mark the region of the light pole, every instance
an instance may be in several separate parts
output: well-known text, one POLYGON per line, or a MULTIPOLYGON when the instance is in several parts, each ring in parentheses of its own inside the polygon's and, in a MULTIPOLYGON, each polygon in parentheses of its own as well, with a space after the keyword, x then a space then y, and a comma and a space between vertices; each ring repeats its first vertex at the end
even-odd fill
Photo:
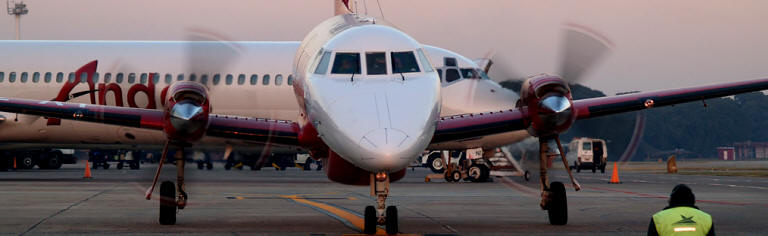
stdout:
POLYGON ((14 2, 12 8, 11 5, 10 0, 7 0, 7 5, 8 13, 9 15, 13 15, 15 16, 16 26, 16 40, 20 40, 20 21, 21 15, 29 14, 28 13, 29 11, 26 6, 27 5, 22 2, 14 2))

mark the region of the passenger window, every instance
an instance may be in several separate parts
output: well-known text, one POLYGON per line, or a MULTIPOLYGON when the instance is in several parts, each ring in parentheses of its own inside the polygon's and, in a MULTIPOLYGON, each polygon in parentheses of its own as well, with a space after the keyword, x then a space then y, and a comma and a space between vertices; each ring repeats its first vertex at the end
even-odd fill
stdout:
POLYGON ((282 84, 283 76, 281 74, 277 74, 279 75, 276 75, 275 80, 275 85, 278 86, 282 84))
POLYGON ((97 71, 96 74, 95 72, 92 78, 93 80, 93 83, 98 83, 99 78, 99 74, 97 71))
POLYGON ((459 73, 457 69, 446 69, 445 74, 445 81, 449 83, 460 79, 460 77, 459 73))
POLYGON ((334 74, 360 74, 360 57, 359 53, 336 53, 335 59, 333 65, 331 73, 334 74))
POLYGON ((317 68, 316 68, 314 73, 317 74, 326 74, 328 67, 330 62, 331 52, 324 52, 320 61, 318 64, 317 68))
MULTIPOLYGON (((46 72, 44 75, 44 82, 46 83, 50 83, 52 80, 52 73, 50 72, 46 72)), ((1 81, 2 75, 0 75, 0 83, 1 81)), ((0 74, 2 73, 1 71, 0 74)))
POLYGON ((148 76, 147 73, 141 73, 140 76, 140 82, 141 84, 145 84, 147 81, 148 76))
POLYGON ((82 72, 79 79, 80 83, 86 83, 88 78, 88 73, 86 72, 82 72))
POLYGON ((238 77, 238 85, 243 85, 245 82, 245 76, 244 74, 240 74, 238 77))
POLYGON ((293 85, 293 81, 294 79, 292 74, 290 74, 287 79, 287 84, 290 85, 288 86, 293 85))
POLYGON ((122 73, 118 73, 116 76, 115 82, 118 83, 122 83, 124 79, 124 74, 122 73))
POLYGON ((104 83, 110 83, 112 75, 111 73, 105 73, 104 79, 104 83))
POLYGON ((9 79, 8 81, 12 83, 15 82, 16 78, 16 72, 10 72, 9 75, 9 79))
POLYGON ((187 80, 192 81, 196 81, 197 79, 197 78, 196 74, 193 73, 189 75, 189 79, 187 80))
POLYGON ((263 85, 267 85, 269 84, 270 76, 271 75, 266 74, 263 76, 262 83, 263 85))
POLYGON ((438 73, 440 79, 442 80, 443 78, 443 73, 442 69, 437 69, 437 73, 438 73))
POLYGON ((28 73, 26 72, 22 72, 20 82, 25 83, 27 82, 28 78, 28 73))
POLYGON ((227 74, 226 77, 226 83, 227 85, 231 85, 233 82, 233 75, 229 74, 227 74))
POLYGON ((128 76, 128 83, 131 84, 135 83, 136 81, 136 74, 134 73, 129 73, 128 76))
POLYGON ((56 81, 57 83, 61 83, 63 82, 64 74, 62 72, 58 72, 56 76, 56 81))
POLYGON ((215 74, 213 77, 213 83, 214 85, 218 85, 220 81, 221 78, 219 77, 221 77, 220 74, 215 74))
POLYGON ((370 53, 365 53, 366 57, 367 75, 383 75, 387 74, 386 59, 386 54, 383 52, 376 52, 370 53))
POLYGON ((160 75, 159 73, 155 73, 153 74, 153 78, 152 80, 154 84, 158 84, 160 80, 160 75))
POLYGON ((75 73, 71 72, 68 75, 68 82, 71 83, 75 82, 75 73))
POLYGON ((174 77, 170 74, 165 74, 165 83, 167 84, 171 84, 171 83, 173 79, 172 77, 174 77))
POLYGON ((256 85, 258 81, 258 75, 254 74, 252 76, 251 74, 250 80, 250 84, 252 85, 256 85))
POLYGON ((420 72, 417 62, 415 57, 411 51, 404 52, 391 52, 392 62, 392 67, 393 73, 403 73, 416 72, 420 72))
POLYGON ((33 75, 33 80, 32 78, 33 83, 38 83, 40 79, 40 73, 38 72, 34 72, 33 75))
POLYGON ((202 74, 200 79, 200 83, 205 85, 207 83, 208 79, 208 75, 206 74, 202 74))
POLYGON ((417 52, 418 58, 419 56, 419 61, 421 65, 425 72, 433 72, 434 70, 430 62, 426 56, 422 49, 418 49, 417 52))
POLYGON ((0 82, 1 84, 4 80, 5 74, 4 72, 0 72, 0 82))
POLYGON ((177 77, 177 81, 183 81, 184 79, 184 75, 183 74, 179 74, 177 77))

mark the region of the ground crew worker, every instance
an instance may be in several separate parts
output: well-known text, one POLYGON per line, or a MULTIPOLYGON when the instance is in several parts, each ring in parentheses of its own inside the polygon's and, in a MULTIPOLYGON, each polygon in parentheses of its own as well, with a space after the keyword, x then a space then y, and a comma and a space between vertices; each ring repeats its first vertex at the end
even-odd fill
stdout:
POLYGON ((648 230, 648 235, 699 235, 704 236, 715 235, 715 231, 712 219, 710 215, 698 209, 695 205, 695 197, 690 188, 683 184, 679 184, 673 189, 669 199, 669 205, 661 211, 653 215, 648 230))

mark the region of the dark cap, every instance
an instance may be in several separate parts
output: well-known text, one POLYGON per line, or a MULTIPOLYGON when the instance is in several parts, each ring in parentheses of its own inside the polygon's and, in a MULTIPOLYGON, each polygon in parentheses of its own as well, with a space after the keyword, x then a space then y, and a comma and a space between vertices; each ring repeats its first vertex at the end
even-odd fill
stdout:
POLYGON ((695 196, 692 191, 687 185, 683 184, 678 184, 680 185, 675 186, 672 191, 670 195, 669 204, 671 206, 694 206, 695 202, 695 196))

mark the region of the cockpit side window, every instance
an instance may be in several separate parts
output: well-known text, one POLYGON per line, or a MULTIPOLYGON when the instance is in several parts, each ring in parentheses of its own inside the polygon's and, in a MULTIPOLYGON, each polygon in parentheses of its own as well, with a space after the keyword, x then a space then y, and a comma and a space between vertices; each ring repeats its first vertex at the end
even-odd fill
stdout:
POLYGON ((480 69, 476 69, 476 71, 480 76, 480 78, 487 80, 491 80, 491 79, 484 71, 480 69))
POLYGON ((386 59, 386 54, 383 52, 369 52, 364 55, 366 55, 367 75, 383 75, 387 74, 386 59))
POLYGON ((326 74, 330 61, 331 53, 327 51, 323 53, 322 57, 319 62, 314 72, 316 74, 326 74))
POLYGON ((333 65, 331 73, 334 74, 360 74, 360 53, 336 53, 335 59, 333 65))
POLYGON ((393 73, 403 73, 416 72, 420 72, 416 59, 412 51, 406 51, 404 52, 392 52, 391 56, 392 58, 392 67, 393 73))
POLYGON ((470 68, 463 68, 461 69, 460 69, 462 77, 465 78, 472 78, 474 79, 479 78, 477 74, 476 74, 474 69, 470 68))
POLYGON ((449 83, 460 79, 460 77, 459 73, 457 69, 446 69, 445 74, 445 81, 449 83))
POLYGON ((434 70, 431 65, 430 61, 427 58, 425 54, 422 49, 418 49, 417 52, 418 58, 419 56, 419 61, 422 66, 423 67, 425 72, 433 72, 434 70))

